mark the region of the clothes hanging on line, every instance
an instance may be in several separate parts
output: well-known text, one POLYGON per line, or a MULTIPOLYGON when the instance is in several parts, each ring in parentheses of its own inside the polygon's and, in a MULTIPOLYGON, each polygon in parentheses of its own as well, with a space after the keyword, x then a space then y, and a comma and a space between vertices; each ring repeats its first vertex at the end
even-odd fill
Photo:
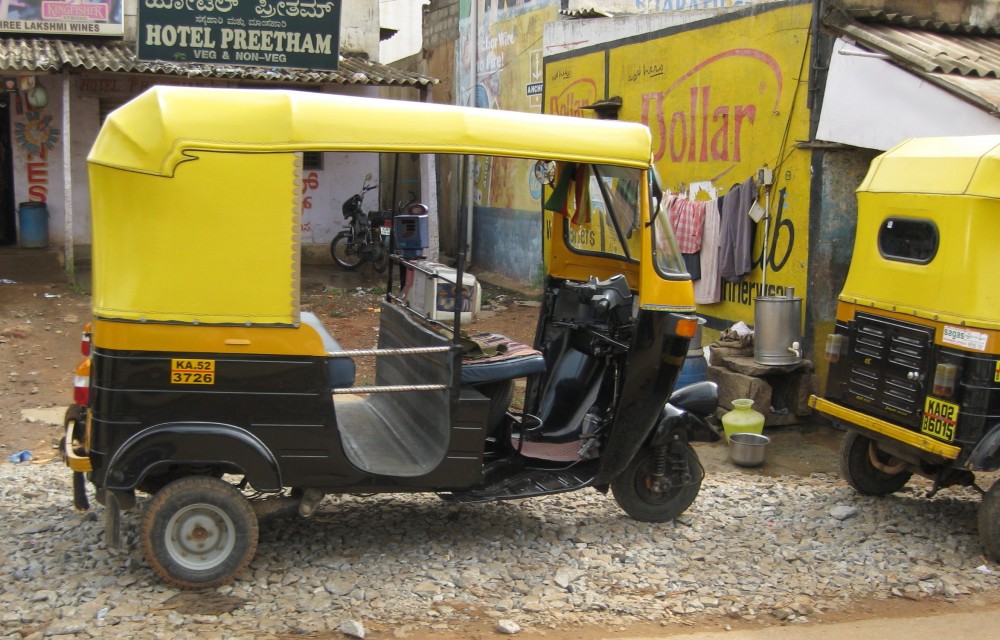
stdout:
POLYGON ((669 220, 681 252, 687 254, 693 254, 701 251, 702 239, 706 209, 706 201, 694 201, 679 197, 671 200, 669 208, 669 220))
POLYGON ((719 199, 706 202, 701 248, 699 255, 700 261, 700 277, 694 281, 695 304, 714 304, 721 301, 721 279, 719 275, 720 214, 719 207, 719 199))
POLYGON ((757 189, 754 177, 750 177, 742 183, 734 186, 732 190, 720 199, 720 221, 719 276, 722 280, 729 282, 739 282, 749 274, 752 268, 752 262, 754 223, 748 213, 757 196, 757 189))

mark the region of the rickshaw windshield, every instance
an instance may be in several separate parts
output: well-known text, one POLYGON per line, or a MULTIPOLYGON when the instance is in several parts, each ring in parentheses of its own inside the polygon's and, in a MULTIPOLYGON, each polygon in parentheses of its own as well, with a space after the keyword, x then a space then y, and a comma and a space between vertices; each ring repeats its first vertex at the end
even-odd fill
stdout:
POLYGON ((654 167, 650 173, 651 187, 650 192, 652 201, 651 208, 652 223, 653 253, 654 263, 661 276, 668 278, 687 277, 687 271, 671 227, 669 223, 669 217, 663 205, 664 195, 659 177, 654 167))
POLYGON ((600 254, 637 263, 640 257, 642 216, 638 201, 642 174, 638 169, 609 165, 594 165, 576 164, 565 167, 564 172, 573 172, 572 194, 566 194, 574 209, 569 212, 572 224, 567 226, 567 245, 575 251, 591 254, 600 254))

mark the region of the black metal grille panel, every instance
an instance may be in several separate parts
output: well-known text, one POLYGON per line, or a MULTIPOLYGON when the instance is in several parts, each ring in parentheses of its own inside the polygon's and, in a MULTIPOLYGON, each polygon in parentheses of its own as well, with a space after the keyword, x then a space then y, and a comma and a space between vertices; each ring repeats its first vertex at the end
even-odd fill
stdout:
POLYGON ((851 331, 850 358, 851 363, 845 400, 850 405, 906 426, 918 427, 932 355, 934 328, 866 314, 857 314, 851 331))

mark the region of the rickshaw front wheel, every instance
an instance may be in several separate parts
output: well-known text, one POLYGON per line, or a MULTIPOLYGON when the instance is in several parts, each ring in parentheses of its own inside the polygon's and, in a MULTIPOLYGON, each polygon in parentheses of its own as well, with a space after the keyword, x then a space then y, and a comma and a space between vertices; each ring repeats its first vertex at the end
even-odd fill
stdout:
POLYGON ((996 480, 984 495, 978 513, 978 530, 981 543, 987 553, 992 559, 1000 561, 1000 480, 996 480))
MULTIPOLYGON (((645 447, 638 452, 625 470, 611 482, 612 493, 616 502, 628 516, 636 520, 647 522, 666 522, 680 515, 693 503, 699 492, 704 473, 696 453, 689 445, 684 444, 684 460, 690 475, 690 482, 673 484, 665 489, 658 487, 654 474, 657 466, 656 456, 651 448, 645 447)), ((669 471, 672 465, 668 458, 666 467, 669 471)))
POLYGON ((855 431, 848 431, 842 443, 840 455, 840 469, 842 478, 853 488, 861 494, 875 496, 888 495, 902 488, 912 476, 911 472, 904 470, 888 472, 876 466, 872 460, 873 456, 882 468, 890 468, 896 464, 896 460, 888 454, 878 450, 873 440, 855 431))
POLYGON ((239 571, 248 565, 255 553, 258 540, 258 525, 255 513, 244 495, 228 482, 208 476, 189 476, 170 483, 156 494, 148 505, 141 527, 141 542, 145 555, 156 573, 167 582, 184 589, 197 589, 217 586, 231 581, 239 571))

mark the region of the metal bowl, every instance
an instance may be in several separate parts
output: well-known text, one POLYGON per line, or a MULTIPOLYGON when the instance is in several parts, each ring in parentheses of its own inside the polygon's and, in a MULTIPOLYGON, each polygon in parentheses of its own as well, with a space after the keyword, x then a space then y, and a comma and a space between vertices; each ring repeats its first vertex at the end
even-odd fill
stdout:
POLYGON ((730 458, 734 464, 747 467, 755 467, 761 465, 765 460, 767 448, 770 441, 768 437, 760 434, 743 432, 732 434, 730 438, 730 458))

